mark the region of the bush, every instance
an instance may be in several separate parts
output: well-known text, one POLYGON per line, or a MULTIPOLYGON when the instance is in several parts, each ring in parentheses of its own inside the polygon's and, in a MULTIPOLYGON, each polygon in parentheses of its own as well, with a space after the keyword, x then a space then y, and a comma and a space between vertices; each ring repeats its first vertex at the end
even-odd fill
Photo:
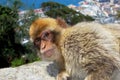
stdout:
MULTIPOLYGON (((0 58, 1 56, 4 60, 2 61, 6 61, 1 63, 7 63, 9 67, 10 65, 10 61, 16 56, 18 55, 14 53, 16 52, 14 51, 18 51, 14 49, 15 41, 15 35, 14 37, 15 33, 14 29, 17 25, 16 19, 17 21, 18 17, 17 13, 16 13, 11 9, 7 7, 1 6, 0 7, 0 58)), ((0 65, 0 67, 2 67, 5 65, 0 65)))
POLYGON ((37 56, 36 58, 36 55, 33 53, 29 54, 22 55, 20 58, 15 58, 15 59, 11 61, 11 67, 15 67, 25 64, 29 63, 40 60, 37 56))
POLYGON ((24 64, 26 62, 21 58, 15 58, 12 62, 11 60, 11 65, 12 67, 16 67, 24 64))
MULTIPOLYGON (((12 8, 1 6, 0 7, 0 65, 1 63, 0 68, 2 68, 11 66, 15 66, 13 67, 17 66, 27 63, 32 62, 36 60, 37 56, 35 58, 35 56, 33 52, 32 53, 33 49, 31 46, 33 45, 22 45, 21 42, 21 37, 23 40, 25 36, 27 35, 28 38, 28 26, 30 23, 26 25, 22 26, 19 26, 18 19, 18 15, 17 8, 12 8), (24 54, 30 54, 32 58, 27 59, 28 61, 25 60, 21 58, 22 55, 26 55, 24 54), (25 32, 26 35, 24 35, 25 32), (32 57, 33 55, 34 57, 32 57), (18 36, 19 35, 21 36, 18 36)), ((26 19, 30 21, 27 22, 32 22, 32 19, 26 19)))

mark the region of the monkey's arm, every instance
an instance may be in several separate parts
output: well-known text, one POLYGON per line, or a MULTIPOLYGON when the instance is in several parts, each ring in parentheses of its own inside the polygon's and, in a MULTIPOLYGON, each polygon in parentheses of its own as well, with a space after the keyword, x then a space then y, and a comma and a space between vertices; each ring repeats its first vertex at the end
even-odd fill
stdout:
POLYGON ((62 71, 57 75, 57 80, 68 80, 69 76, 69 75, 66 71, 66 70, 62 71))
POLYGON ((66 70, 65 67, 65 62, 63 56, 61 55, 62 56, 58 56, 60 57, 56 60, 55 61, 57 64, 59 68, 59 72, 56 78, 56 80, 68 80, 69 76, 69 75, 66 70))

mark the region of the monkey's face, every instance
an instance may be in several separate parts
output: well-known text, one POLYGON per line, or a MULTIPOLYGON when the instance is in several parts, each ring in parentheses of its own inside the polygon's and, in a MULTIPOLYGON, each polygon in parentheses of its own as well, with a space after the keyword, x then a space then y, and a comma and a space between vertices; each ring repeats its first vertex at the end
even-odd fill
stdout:
POLYGON ((34 42, 34 46, 35 45, 39 52, 37 53, 43 58, 41 59, 48 60, 56 60, 59 54, 59 51, 54 41, 55 37, 54 33, 52 31, 48 30, 44 30, 35 38, 34 42))

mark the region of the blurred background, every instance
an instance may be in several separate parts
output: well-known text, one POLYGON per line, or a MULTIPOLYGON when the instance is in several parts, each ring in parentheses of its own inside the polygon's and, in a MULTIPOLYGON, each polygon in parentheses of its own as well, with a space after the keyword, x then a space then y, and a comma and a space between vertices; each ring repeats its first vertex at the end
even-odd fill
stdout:
POLYGON ((39 60, 40 60, 37 56, 36 51, 32 43, 30 42, 28 33, 30 24, 36 19, 42 17, 54 17, 52 18, 60 17, 64 19, 69 25, 73 25, 79 22, 86 21, 92 21, 97 22, 103 24, 113 23, 114 24, 120 24, 120 0, 0 0, 0 68, 10 67, 14 67, 29 63, 39 60))

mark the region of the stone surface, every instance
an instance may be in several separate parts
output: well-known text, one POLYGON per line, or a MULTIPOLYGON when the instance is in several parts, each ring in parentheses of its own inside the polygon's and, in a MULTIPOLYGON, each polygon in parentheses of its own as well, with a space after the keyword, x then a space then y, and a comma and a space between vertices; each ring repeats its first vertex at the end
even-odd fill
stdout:
MULTIPOLYGON (((58 69, 59 69, 57 65, 56 64, 52 62, 39 61, 37 62, 36 62, 28 64, 13 68, 11 66, 10 68, 6 68, 0 69, 0 80, 56 80, 55 78, 58 73, 58 69)), ((112 74, 114 75, 110 77, 113 78, 110 80, 120 80, 120 71, 116 70, 114 74, 112 74)))
POLYGON ((0 69, 0 80, 55 80, 55 78, 58 73, 58 67, 56 66, 57 65, 51 62, 47 62, 41 61, 39 62, 40 61, 28 64, 13 68, 9 67, 11 68, 6 68, 0 69))

